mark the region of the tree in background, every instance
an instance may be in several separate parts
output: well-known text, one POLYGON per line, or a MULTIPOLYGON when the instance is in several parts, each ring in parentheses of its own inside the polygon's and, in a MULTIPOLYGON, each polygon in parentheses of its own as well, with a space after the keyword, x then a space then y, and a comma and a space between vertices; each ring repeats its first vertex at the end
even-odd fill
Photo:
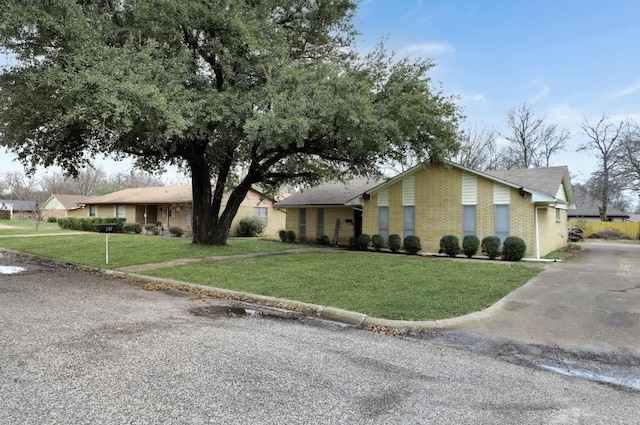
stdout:
POLYGON ((128 0, 44 1, 5 0, 0 6, 0 46, 15 55, 19 65, 0 75, 0 143, 16 153, 22 162, 32 167, 56 164, 74 174, 98 154, 135 157, 139 168, 151 171, 168 164, 183 166, 190 171, 193 196, 193 243, 225 244, 232 219, 252 184, 275 188, 286 183, 311 185, 327 179, 376 174, 383 164, 404 158, 409 154, 440 161, 457 149, 456 133, 460 114, 454 100, 433 89, 427 74, 434 64, 424 60, 395 59, 381 47, 363 58, 357 56, 351 20, 357 3, 351 0, 318 1, 302 0, 214 0, 206 2, 191 0, 128 0), (222 198, 232 180, 236 179, 225 207, 222 198), (236 169, 244 170, 243 176, 233 176, 236 169))
POLYGON ((552 156, 566 149, 566 142, 570 134, 565 130, 559 128, 554 124, 546 124, 543 118, 536 117, 532 107, 524 103, 521 107, 510 109, 507 114, 507 132, 501 135, 510 143, 499 152, 500 162, 499 169, 512 169, 538 167, 549 167, 552 156))
POLYGON ((143 187, 162 186, 163 182, 160 178, 151 174, 134 170, 107 175, 103 169, 99 168, 86 167, 78 171, 76 176, 65 175, 62 171, 47 172, 44 176, 39 179, 39 184, 43 192, 51 194, 97 195, 101 195, 129 188, 143 187))
POLYGON ((0 186, 3 189, 1 194, 3 198, 22 201, 27 201, 42 202, 47 199, 44 194, 40 191, 37 180, 34 176, 28 176, 16 171, 11 171, 0 174, 0 186))
POLYGON ((621 176, 625 181, 626 187, 640 196, 640 127, 634 120, 627 119, 622 128, 622 135, 620 145, 621 176))
POLYGON ((461 135, 460 147, 458 153, 454 156, 450 160, 471 169, 484 171, 498 168, 499 161, 496 141, 498 137, 498 132, 492 128, 481 128, 477 127, 469 129, 461 135))
POLYGON ((622 141, 624 133, 625 121, 613 122, 603 114, 595 124, 588 122, 586 118, 579 124, 587 140, 579 146, 579 151, 587 151, 596 157, 600 162, 600 168, 593 173, 589 181, 590 193, 600 200, 599 212, 602 221, 607 221, 607 209, 613 198, 612 194, 617 190, 616 186, 621 184, 624 180, 621 172, 623 171, 622 141))

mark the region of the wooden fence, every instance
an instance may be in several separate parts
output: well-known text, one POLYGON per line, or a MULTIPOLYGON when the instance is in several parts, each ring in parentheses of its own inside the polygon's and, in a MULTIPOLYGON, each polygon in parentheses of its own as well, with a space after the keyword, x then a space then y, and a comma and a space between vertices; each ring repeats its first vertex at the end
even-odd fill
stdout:
POLYGON ((640 239, 640 222, 612 222, 590 221, 569 221, 568 226, 578 226, 582 228, 584 233, 584 237, 590 236, 591 234, 607 230, 616 230, 628 236, 633 239, 640 239))

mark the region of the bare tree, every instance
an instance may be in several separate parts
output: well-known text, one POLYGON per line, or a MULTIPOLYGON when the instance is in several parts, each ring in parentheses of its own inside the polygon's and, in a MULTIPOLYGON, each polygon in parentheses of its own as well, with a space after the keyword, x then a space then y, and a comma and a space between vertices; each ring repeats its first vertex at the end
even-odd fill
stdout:
POLYGON ((507 124, 508 132, 501 135, 510 143, 500 151, 501 163, 500 168, 510 169, 515 168, 524 168, 549 166, 551 157, 566 148, 566 144, 569 134, 566 130, 560 129, 555 124, 547 125, 543 118, 537 118, 531 106, 525 103, 521 107, 510 109, 507 114, 507 124))
POLYGON ((79 195, 95 195, 100 193, 100 189, 107 184, 107 174, 100 168, 94 168, 88 167, 78 171, 77 177, 66 175, 61 172, 55 172, 45 175, 41 180, 41 185, 46 192, 50 193, 59 193, 79 195))
POLYGON ((14 171, 5 172, 0 178, 2 179, 2 185, 4 188, 4 196, 13 199, 23 201, 39 200, 41 194, 37 183, 37 179, 33 176, 26 175, 20 172, 14 171))
POLYGON ((499 133, 494 128, 480 128, 476 126, 468 130, 461 135, 460 148, 457 154, 450 159, 452 161, 469 168, 476 170, 486 170, 498 168, 498 156, 496 142, 499 133))
POLYGON ((108 193, 129 188, 163 186, 163 182, 161 178, 155 175, 149 173, 132 170, 126 172, 120 172, 110 176, 104 186, 99 190, 103 193, 108 193))
POLYGON ((621 144, 625 122, 621 121, 616 123, 612 122, 603 114, 597 123, 593 124, 588 122, 586 118, 579 125, 588 140, 579 146, 578 151, 586 151, 592 153, 600 162, 600 168, 592 174, 590 181, 594 186, 598 196, 596 196, 601 202, 599 209, 601 220, 606 222, 607 218, 607 209, 610 204, 614 187, 614 182, 619 180, 620 173, 622 168, 622 149, 621 144))
POLYGON ((628 188, 640 195, 640 128, 637 123, 629 119, 624 123, 620 148, 621 164, 622 172, 621 174, 628 188))

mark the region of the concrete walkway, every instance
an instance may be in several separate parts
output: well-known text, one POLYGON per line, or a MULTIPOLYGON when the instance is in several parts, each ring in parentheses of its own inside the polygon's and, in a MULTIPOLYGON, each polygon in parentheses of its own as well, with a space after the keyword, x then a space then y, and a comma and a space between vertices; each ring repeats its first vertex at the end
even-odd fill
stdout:
POLYGON ((494 339, 504 338, 531 344, 558 345, 569 348, 602 351, 623 350, 640 356, 640 245, 632 245, 596 242, 583 244, 583 251, 565 261, 554 265, 543 272, 526 285, 513 292, 483 314, 453 323, 451 328, 469 331, 494 339))

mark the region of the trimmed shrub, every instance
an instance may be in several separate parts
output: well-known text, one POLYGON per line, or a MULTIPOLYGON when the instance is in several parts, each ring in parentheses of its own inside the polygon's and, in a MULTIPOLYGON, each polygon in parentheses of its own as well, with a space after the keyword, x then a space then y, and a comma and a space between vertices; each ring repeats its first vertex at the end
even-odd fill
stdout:
POLYGON ((175 236, 176 237, 181 237, 184 233, 183 229, 177 226, 172 226, 170 227, 169 228, 169 233, 175 236))
POLYGON ((398 251, 401 247, 401 243, 402 241, 399 235, 397 234, 390 234, 389 237, 388 243, 390 250, 394 253, 398 251))
POLYGON ((455 257, 461 250, 459 244, 458 238, 453 235, 444 235, 440 240, 440 247, 441 251, 450 257, 455 257))
POLYGON ((286 231, 286 241, 291 243, 295 242, 296 238, 296 235, 294 231, 290 230, 288 231, 286 231))
POLYGON ((483 238, 481 244, 481 249, 483 253, 489 257, 489 259, 495 259, 499 254, 500 241, 499 237, 495 236, 488 236, 483 238))
POLYGON ((411 235, 405 237, 403 243, 404 249, 410 254, 415 254, 421 250, 421 243, 419 237, 411 235))
POLYGON ((238 230, 237 232, 239 237, 255 237, 260 235, 264 231, 265 225, 263 221, 256 217, 250 217, 245 217, 240 220, 238 230))
POLYGON ((287 231, 285 230, 280 230, 278 233, 279 239, 283 242, 285 242, 287 238, 287 231))
POLYGON ((367 250, 369 245, 371 241, 371 238, 369 234, 364 234, 363 232, 358 238, 358 249, 361 250, 367 250))
POLYGON ((155 235, 159 235, 161 232, 161 228, 160 228, 155 224, 151 223, 144 225, 144 228, 147 233, 151 233, 155 235))
POLYGON ((124 223, 123 228, 124 232, 140 234, 142 230, 142 226, 140 224, 136 223, 124 223))
POLYGON ((330 245, 330 239, 327 235, 323 235, 319 238, 318 239, 318 244, 326 246, 330 245))
POLYGON ((47 222, 50 223, 56 223, 57 221, 57 217, 53 216, 51 216, 47 218, 47 222))
POLYGON ((348 242, 348 249, 351 250, 358 250, 359 245, 358 244, 358 238, 354 236, 350 236, 348 242))
POLYGON ((523 239, 519 237, 515 236, 511 236, 506 238, 503 244, 502 255, 502 259, 506 261, 520 261, 524 257, 526 250, 526 245, 523 239))
POLYGON ((476 254, 480 246, 480 241, 478 237, 474 235, 468 235, 463 238, 463 243, 462 250, 464 255, 470 258, 476 254))
POLYGON ((382 247, 385 243, 384 237, 378 234, 376 234, 371 237, 371 243, 373 247, 376 251, 380 251, 382 247))
POLYGON ((59 227, 64 229, 86 231, 97 231, 95 226, 98 224, 115 224, 115 232, 122 232, 124 224, 126 220, 125 218, 109 217, 64 217, 57 220, 59 227))

